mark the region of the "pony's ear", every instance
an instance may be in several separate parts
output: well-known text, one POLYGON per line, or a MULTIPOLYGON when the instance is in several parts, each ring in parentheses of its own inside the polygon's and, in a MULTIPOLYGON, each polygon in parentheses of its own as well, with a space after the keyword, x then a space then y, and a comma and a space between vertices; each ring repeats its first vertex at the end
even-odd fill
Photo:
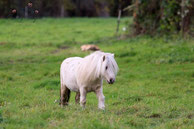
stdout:
POLYGON ((103 61, 105 61, 105 54, 103 57, 103 61))
POLYGON ((113 56, 114 58, 114 54, 110 54, 113 56))

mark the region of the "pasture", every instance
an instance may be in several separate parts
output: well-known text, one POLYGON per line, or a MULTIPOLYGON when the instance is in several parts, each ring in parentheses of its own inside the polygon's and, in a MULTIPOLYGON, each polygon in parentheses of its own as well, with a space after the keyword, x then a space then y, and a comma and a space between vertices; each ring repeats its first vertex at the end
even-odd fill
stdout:
MULTIPOLYGON (((0 129, 25 128, 44 128, 51 129, 55 128, 92 129, 104 129, 153 128, 168 128, 170 129, 175 128, 190 129, 194 127, 194 57, 194 40, 190 39, 184 40, 177 36, 170 38, 168 36, 160 37, 141 36, 122 39, 113 38, 116 30, 116 18, 110 18, 106 19, 94 18, 90 19, 86 18, 51 19, 47 18, 45 19, 39 19, 34 22, 31 20, 21 20, 1 19, 0 22, 0 129), (60 81, 59 74, 60 64, 66 57, 79 56, 84 57, 91 52, 81 52, 79 47, 83 44, 97 44, 103 51, 115 53, 115 57, 119 67, 119 72, 115 84, 109 85, 104 81, 104 90, 106 110, 102 111, 97 108, 97 99, 94 93, 88 93, 87 98, 86 108, 82 109, 80 106, 75 104, 75 93, 71 93, 70 104, 68 107, 61 108, 58 104, 53 102, 59 98, 60 81)), ((121 27, 125 26, 126 21, 132 22, 132 19, 124 18, 121 22, 121 27)), ((124 33, 121 28, 120 33, 124 33)))

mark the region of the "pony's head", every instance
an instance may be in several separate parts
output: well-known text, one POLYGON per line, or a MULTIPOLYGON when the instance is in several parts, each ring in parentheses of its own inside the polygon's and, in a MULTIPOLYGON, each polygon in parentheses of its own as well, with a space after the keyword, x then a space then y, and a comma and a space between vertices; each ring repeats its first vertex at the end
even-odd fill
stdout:
POLYGON ((103 57, 102 58, 101 74, 101 75, 104 79, 105 80, 110 84, 113 84, 115 81, 118 70, 118 66, 114 58, 114 54, 108 53, 104 53, 103 57))
POLYGON ((118 66, 114 58, 114 54, 102 52, 101 51, 97 51, 85 57, 81 66, 79 70, 80 70, 80 76, 83 81, 88 81, 98 79, 96 78, 101 78, 105 80, 110 84, 112 84, 116 81, 115 80, 118 70, 118 66))

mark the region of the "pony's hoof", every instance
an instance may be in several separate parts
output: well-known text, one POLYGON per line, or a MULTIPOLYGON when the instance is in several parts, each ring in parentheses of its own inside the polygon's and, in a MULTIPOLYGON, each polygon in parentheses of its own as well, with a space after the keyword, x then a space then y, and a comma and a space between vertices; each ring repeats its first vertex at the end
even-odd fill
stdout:
POLYGON ((85 107, 81 107, 81 109, 83 112, 86 108, 85 107))
POLYGON ((61 108, 65 107, 66 105, 61 104, 61 106, 60 104, 61 108))
POLYGON ((99 109, 105 111, 105 107, 99 107, 99 109))
POLYGON ((62 107, 68 106, 68 103, 64 103, 66 104, 61 104, 61 108, 62 107))

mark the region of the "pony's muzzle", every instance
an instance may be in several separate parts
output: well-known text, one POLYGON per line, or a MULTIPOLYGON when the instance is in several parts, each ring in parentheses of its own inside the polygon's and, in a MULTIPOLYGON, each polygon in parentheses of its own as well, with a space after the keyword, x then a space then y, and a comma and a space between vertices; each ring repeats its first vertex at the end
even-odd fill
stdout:
POLYGON ((108 82, 109 84, 113 84, 115 81, 115 79, 111 78, 110 79, 108 82))

